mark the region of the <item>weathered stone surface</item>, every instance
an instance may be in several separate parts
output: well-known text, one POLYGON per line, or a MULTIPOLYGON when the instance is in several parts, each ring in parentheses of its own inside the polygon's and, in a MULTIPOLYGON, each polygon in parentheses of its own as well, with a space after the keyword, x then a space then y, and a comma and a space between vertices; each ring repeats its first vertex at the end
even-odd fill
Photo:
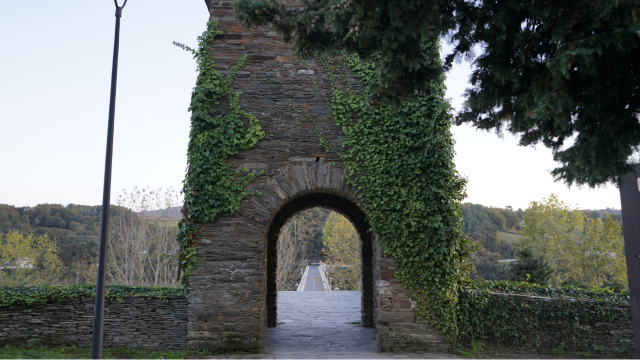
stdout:
MULTIPOLYGON (((277 322, 277 294, 275 285, 277 240, 281 227, 297 212, 316 206, 331 208, 348 217, 360 233, 362 250, 362 325, 369 326, 396 321, 416 321, 411 303, 394 276, 394 268, 390 265, 382 270, 374 267, 374 242, 361 204, 360 191, 345 181, 346 170, 338 155, 325 152, 320 143, 316 126, 333 146, 340 149, 344 136, 335 123, 323 93, 330 91, 330 80, 317 62, 298 62, 287 44, 268 27, 257 27, 247 30, 234 19, 234 11, 228 1, 207 1, 212 20, 219 20, 219 28, 224 34, 214 39, 212 56, 222 74, 228 74, 242 56, 247 54, 247 60, 231 87, 241 91, 240 106, 257 117, 267 136, 251 149, 242 151, 228 160, 233 170, 246 169, 253 173, 264 172, 247 187, 262 195, 246 197, 238 213, 225 215, 210 223, 204 224, 197 254, 205 259, 204 265, 195 270, 190 280, 189 311, 189 350, 227 351, 243 346, 264 345, 264 326, 275 326, 277 322), (389 307, 379 314, 375 312, 375 296, 386 295, 389 307), (292 105, 308 115, 304 116, 296 112, 292 105), (384 292, 373 290, 380 285, 384 288, 384 292)), ((392 263, 392 259, 380 258, 380 263, 392 263)), ((222 101, 219 111, 225 111, 222 101)), ((338 86, 345 86, 341 79, 338 86)))
MULTIPOLYGON (((187 297, 178 297, 170 298, 166 301, 136 297, 130 297, 121 301, 107 300, 105 306, 104 347, 117 347, 146 348, 156 350, 184 350, 187 346, 187 297)), ((6 345, 36 345, 90 347, 92 343, 95 298, 78 298, 51 302, 26 308, 18 307, 14 308, 0 307, 0 347, 6 345)))
POLYGON ((444 339, 442 335, 417 318, 413 310, 415 306, 414 302, 407 296, 404 289, 395 278, 395 269, 393 258, 387 258, 376 240, 374 247, 374 279, 375 283, 374 302, 378 344, 378 350, 387 352, 410 351, 443 352, 451 350, 451 346, 444 339))
MULTIPOLYGON (((254 338, 262 346, 264 327, 245 326, 249 324, 264 324, 267 318, 267 306, 271 307, 271 322, 275 321, 276 303, 275 287, 267 281, 267 247, 269 230, 275 226, 278 230, 288 218, 274 219, 274 214, 293 199, 306 193, 316 193, 331 190, 354 198, 356 190, 343 184, 343 168, 327 163, 337 157, 325 153, 318 140, 313 122, 306 117, 296 114, 289 102, 312 113, 320 127, 335 128, 321 94, 314 87, 311 76, 326 85, 326 75, 317 75, 317 64, 298 64, 287 46, 267 28, 258 28, 248 32, 233 19, 234 12, 226 2, 210 2, 211 16, 220 20, 219 27, 225 34, 216 39, 213 56, 220 70, 230 70, 244 53, 248 55, 248 60, 232 85, 243 92, 240 104, 244 109, 256 115, 268 136, 253 149, 242 152, 229 160, 234 169, 245 168, 252 172, 264 170, 264 175, 255 180, 250 187, 261 192, 263 196, 246 198, 240 212, 222 217, 212 224, 206 224, 198 253, 205 256, 206 262, 191 278, 192 290, 190 297, 190 329, 208 329, 203 323, 217 323, 211 332, 201 331, 189 335, 191 349, 213 346, 210 350, 218 351, 244 344, 250 344, 254 338), (213 292, 234 290, 233 299, 213 292), (202 342, 214 338, 217 342, 202 342), (236 336, 230 344, 231 333, 236 336), (237 271, 248 267, 249 271, 237 271)), ((337 145, 338 137, 331 142, 337 145)))

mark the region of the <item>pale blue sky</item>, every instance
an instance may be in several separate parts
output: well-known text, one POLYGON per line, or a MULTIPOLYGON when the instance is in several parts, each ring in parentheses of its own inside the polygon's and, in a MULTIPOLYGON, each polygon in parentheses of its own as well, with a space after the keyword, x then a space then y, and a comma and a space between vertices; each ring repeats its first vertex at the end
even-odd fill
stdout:
MULTIPOLYGON (((4 3, 4 15, 0 27, 0 42, 3 46, 0 71, 0 203, 22 206, 48 203, 97 205, 101 203, 114 24, 114 3, 107 0, 30 1, 20 1, 4 3)), ((195 78, 195 63, 190 55, 172 45, 172 40, 195 46, 197 36, 204 30, 208 15, 204 0, 130 0, 125 8, 122 21, 117 105, 112 200, 124 189, 143 186, 180 189, 185 170, 189 125, 188 103, 195 78)), ((480 132, 464 125, 453 129, 456 142, 456 163, 461 174, 468 177, 468 202, 501 207, 508 205, 519 208, 554 193, 564 200, 584 208, 620 207, 619 193, 615 186, 594 190, 569 188, 554 182, 548 171, 555 167, 550 150, 540 146, 536 149, 519 147, 516 139, 507 134, 501 139, 492 133, 480 132)), ((459 109, 470 69, 468 63, 455 64, 447 79, 448 95, 459 109)))

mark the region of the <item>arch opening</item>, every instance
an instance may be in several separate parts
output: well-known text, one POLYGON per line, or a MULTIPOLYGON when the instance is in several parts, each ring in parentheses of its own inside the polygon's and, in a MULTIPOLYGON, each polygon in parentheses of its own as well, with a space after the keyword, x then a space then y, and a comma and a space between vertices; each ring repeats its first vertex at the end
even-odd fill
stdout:
POLYGON ((291 200, 281 207, 272 219, 267 234, 266 270, 267 275, 266 284, 266 315, 265 319, 267 327, 274 327, 278 324, 277 317, 277 302, 278 290, 277 286, 278 258, 278 239, 281 231, 286 222, 299 212, 316 207, 326 208, 341 214, 349 220, 360 237, 360 248, 361 260, 360 264, 361 284, 361 325, 367 327, 374 327, 374 295, 373 272, 373 238, 365 213, 353 202, 341 196, 329 193, 323 193, 319 192, 300 196, 291 200))

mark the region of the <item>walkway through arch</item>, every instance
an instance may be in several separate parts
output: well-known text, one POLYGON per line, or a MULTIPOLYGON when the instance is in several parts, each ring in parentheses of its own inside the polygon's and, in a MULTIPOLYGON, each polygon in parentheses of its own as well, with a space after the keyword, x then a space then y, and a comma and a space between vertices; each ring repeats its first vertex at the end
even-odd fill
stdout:
POLYGON ((317 192, 297 197, 289 201, 276 213, 269 227, 267 238, 267 290, 266 297, 267 325, 274 328, 277 324, 277 310, 278 296, 276 279, 277 273, 277 244, 280 231, 289 218, 301 211, 315 207, 322 207, 336 211, 349 219, 359 235, 361 248, 361 325, 367 327, 374 326, 373 271, 373 252, 372 235, 365 214, 358 206, 348 199, 331 193, 317 192))

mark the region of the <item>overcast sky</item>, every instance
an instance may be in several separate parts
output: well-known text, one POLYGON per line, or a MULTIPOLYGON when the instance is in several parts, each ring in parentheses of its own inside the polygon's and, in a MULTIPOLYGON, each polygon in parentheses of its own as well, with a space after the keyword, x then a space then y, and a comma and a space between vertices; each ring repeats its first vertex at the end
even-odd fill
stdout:
MULTIPOLYGON (((0 27, 0 40, 3 46, 0 70, 0 203, 23 206, 47 203, 96 205, 101 204, 114 25, 114 3, 108 0, 30 1, 7 2, 3 8, 4 15, 0 27)), ((122 20, 112 186, 112 200, 124 189, 143 187, 180 189, 184 175, 189 126, 188 104, 196 76, 193 57, 171 44, 175 40, 195 47, 197 37, 204 30, 208 15, 204 0, 130 0, 125 9, 122 20)), ((459 172, 468 178, 468 202, 500 207, 526 208, 527 204, 555 193, 563 200, 583 208, 620 208, 619 192, 615 186, 593 190, 569 188, 560 183, 555 183, 549 173, 556 165, 548 148, 517 147, 517 139, 507 133, 503 138, 462 125, 453 129, 456 145, 456 162, 459 172)), ((448 95, 454 107, 460 109, 470 70, 469 63, 455 64, 447 78, 448 95)))

